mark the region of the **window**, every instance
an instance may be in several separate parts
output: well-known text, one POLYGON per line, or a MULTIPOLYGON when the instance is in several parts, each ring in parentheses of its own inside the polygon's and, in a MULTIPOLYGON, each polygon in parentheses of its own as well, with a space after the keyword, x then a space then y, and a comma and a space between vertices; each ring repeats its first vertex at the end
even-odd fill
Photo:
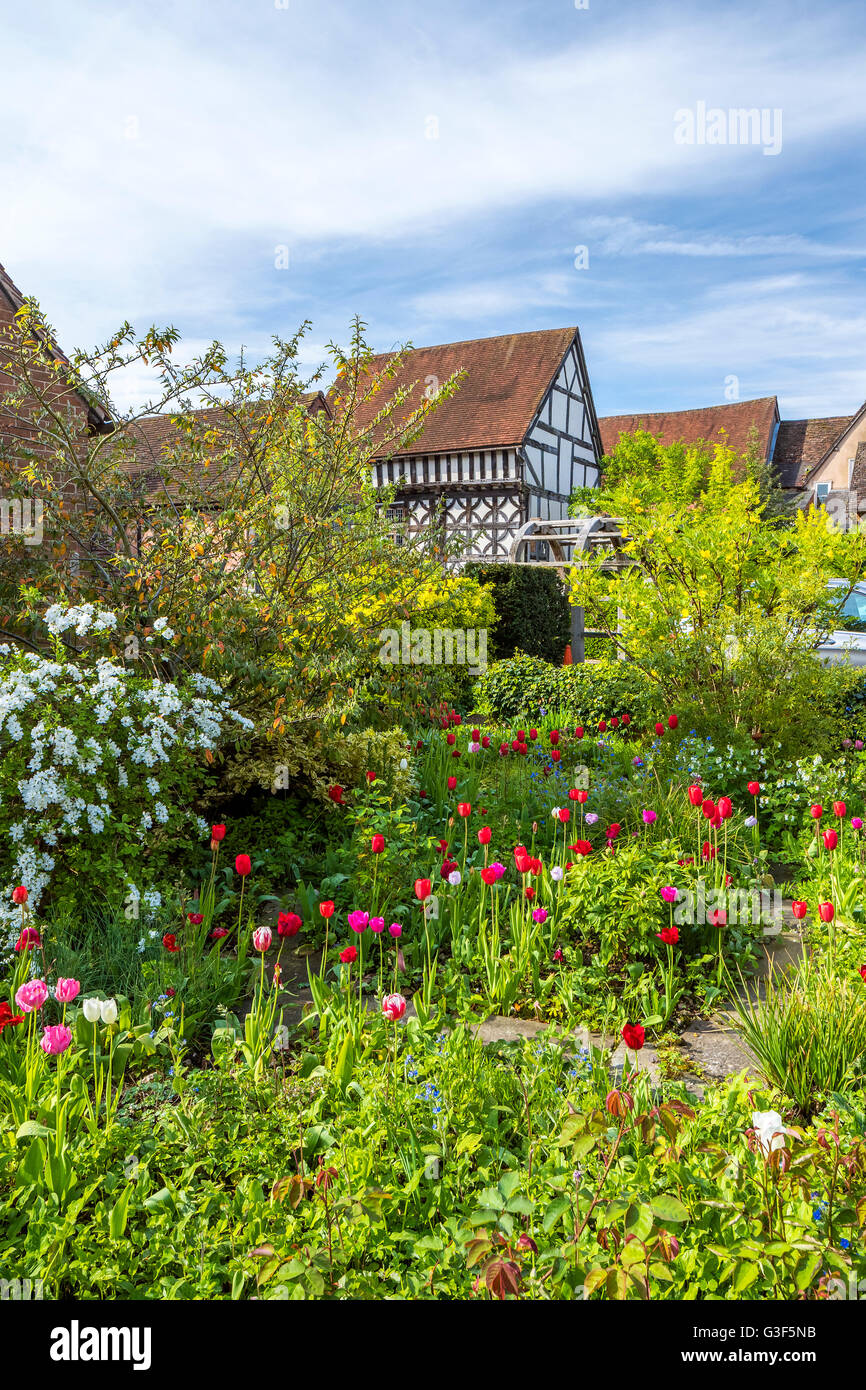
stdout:
POLYGON ((866 594, 855 590, 847 599, 841 609, 839 622, 841 629, 851 632, 866 632, 866 594))
POLYGON ((821 482, 816 485, 816 500, 820 501, 826 499, 830 491, 831 484, 828 482, 821 482))

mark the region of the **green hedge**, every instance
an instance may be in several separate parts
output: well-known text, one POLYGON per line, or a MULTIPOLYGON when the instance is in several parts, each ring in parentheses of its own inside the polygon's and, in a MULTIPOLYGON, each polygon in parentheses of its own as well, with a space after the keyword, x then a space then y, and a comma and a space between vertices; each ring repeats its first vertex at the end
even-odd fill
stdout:
POLYGON ((582 722, 587 725, 627 712, 638 727, 645 727, 657 719, 663 703, 654 686, 633 666, 624 662, 582 663, 565 667, 552 665, 533 657, 521 655, 494 664, 476 681, 474 707, 478 712, 507 721, 538 715, 540 709, 561 712, 565 722, 582 722))
POLYGON ((562 662, 566 645, 570 642, 571 619, 570 605, 555 571, 523 565, 470 563, 464 568, 466 573, 491 586, 497 618, 495 630, 490 639, 489 655, 494 661, 508 659, 518 652, 558 664, 562 662))

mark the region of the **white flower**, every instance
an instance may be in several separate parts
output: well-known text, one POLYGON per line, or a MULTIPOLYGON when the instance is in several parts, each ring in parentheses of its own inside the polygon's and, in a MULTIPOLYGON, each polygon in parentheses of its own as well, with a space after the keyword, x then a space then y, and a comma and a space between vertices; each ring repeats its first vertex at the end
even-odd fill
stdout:
POLYGON ((399 767, 402 772, 408 769, 408 761, 405 757, 400 759, 399 767))
POLYGON ((551 817, 556 820, 559 820, 560 816, 560 812, 561 808, 557 807, 553 807, 551 811, 551 817))
POLYGON ((461 882, 461 874, 459 870, 455 870, 448 874, 448 883, 452 886, 457 887, 461 882))
POLYGON ((762 1152, 767 1156, 772 1152, 786 1147, 785 1136, 787 1132, 784 1127, 779 1112, 754 1112, 752 1116, 753 1125, 756 1131, 762 1152))
POLYGON ((285 1051, 289 1049, 290 1045, 290 1041, 289 1028, 284 1024, 276 1026, 274 1048, 279 1051, 285 1051))
POLYGON ((100 1002, 100 1014, 103 1022, 107 1024, 112 1024, 117 1020, 118 1014, 117 1002, 113 999, 109 999, 100 1002))
POLYGON ((95 998, 88 998, 83 1001, 82 1007, 84 1016, 87 1021, 92 1023, 96 1022, 100 1018, 101 1008, 101 1001, 95 998))
POLYGON ((563 879, 564 873, 562 866, 555 866, 550 870, 551 878, 557 882, 563 879))

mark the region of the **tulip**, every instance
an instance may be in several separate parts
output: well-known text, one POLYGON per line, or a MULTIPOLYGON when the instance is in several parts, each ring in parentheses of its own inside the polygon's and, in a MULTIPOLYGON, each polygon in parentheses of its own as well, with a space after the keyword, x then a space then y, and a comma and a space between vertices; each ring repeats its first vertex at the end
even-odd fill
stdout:
POLYGON ((333 915, 335 908, 334 902, 329 900, 319 903, 319 910, 322 917, 327 920, 333 915))
POLYGON ((863 823, 862 819, 858 817, 852 817, 851 822, 852 828, 859 831, 862 827, 863 823))
POLYGON ((216 928, 210 933, 211 939, 218 940, 225 938, 229 934, 227 929, 220 927, 216 928))
POLYGON ((40 935, 36 928, 28 927, 24 927, 21 932, 14 948, 16 952, 38 949, 42 947, 42 943, 40 935))
POLYGON ((592 812, 588 812, 585 817, 587 825, 594 825, 599 819, 599 814, 592 812))
POLYGON ((339 958, 342 963, 351 964, 357 959, 358 955, 357 949, 353 946, 349 946, 339 953, 339 958))
POLYGON ((750 781, 747 786, 747 790, 753 797, 757 797, 761 791, 761 787, 759 783, 755 781, 750 781))
POLYGON ((174 933, 165 933, 162 939, 162 943, 165 949, 170 953, 175 953, 179 951, 179 947, 174 933))
POLYGON ((482 880, 486 885, 491 886, 496 882, 497 876, 491 866, 481 868, 480 873, 482 880))
POLYGON ((557 882, 563 878, 564 872, 561 866, 553 866, 550 871, 551 879, 557 882))
POLYGON ((220 843, 225 838, 226 832, 226 826, 223 824, 216 824, 211 826, 211 838, 212 842, 220 843))
POLYGON ((420 879, 415 880, 414 889, 416 897, 422 904, 430 897, 432 889, 431 879, 420 879))
POLYGON ((584 737, 584 730, 582 726, 577 726, 574 731, 574 737, 579 740, 584 737))
POLYGON ((16 1026, 24 1021, 24 1014, 13 1015, 12 1009, 6 1000, 0 1002, 0 1035, 7 1026, 16 1026))
POLYGON ((794 900, 791 905, 794 917, 798 920, 802 920, 806 916, 808 909, 808 905, 805 901, 799 900, 794 900))
POLYGON ((758 823, 757 817, 751 815, 745 818, 744 824, 746 828, 754 828, 758 823))
POLYGON ((524 730, 518 730, 517 735, 517 739, 519 743, 524 742, 526 738, 526 734, 524 730))
POLYGON ((251 861, 249 856, 245 854, 239 854, 236 858, 236 871, 243 879, 251 873, 251 861))
POLYGON ((818 904, 819 916, 824 923, 829 923, 834 920, 835 912, 834 905, 830 901, 825 901, 818 904))
POLYGON ((457 784, 457 780, 456 776, 449 776, 447 780, 447 787, 449 791, 455 791, 457 784))
POLYGON ((549 738, 550 742, 554 745, 558 744, 560 737, 560 733, 558 729, 554 729, 550 731, 549 738))
POLYGON ((719 800, 717 807, 719 816, 723 819, 727 819, 731 817, 733 813, 733 805, 731 799, 726 796, 722 796, 719 800))
POLYGON ((481 740, 481 747, 484 749, 488 749, 490 746, 490 740, 489 736, 484 735, 481 740))
POLYGON ((101 1001, 95 998, 89 998, 83 1001, 82 1010, 84 1016, 87 1021, 91 1023, 95 1023, 99 1020, 101 1011, 101 1001))
POLYGON ((460 817, 465 819, 469 817, 471 813, 471 805, 468 803, 462 802, 457 804, 457 812, 460 817))
POLYGON ((674 714, 668 716, 667 723, 669 730, 675 730, 678 726, 678 716, 674 714))
POLYGON ((615 716, 610 719, 610 725, 612 729, 618 729, 620 721, 618 717, 615 716))
POLYGON ((270 929, 266 925, 256 929, 253 933, 252 938, 252 942, 255 949, 263 953, 270 949, 272 942, 272 934, 270 929))
POLYGON ((372 932, 377 934, 382 932, 384 928, 384 918, 378 917, 374 917, 369 919, 369 927, 372 932))
POLYGON ((44 982, 40 979, 26 982, 20 986, 15 995, 15 1002, 25 1013, 29 1013, 42 1007, 48 997, 48 989, 44 982))
POLYGON ((657 814, 654 810, 648 809, 644 809, 642 812, 642 816, 643 822, 647 825, 652 824, 657 818, 657 814))
POLYGON ((725 909, 715 909, 710 915, 710 923, 714 926, 720 929, 727 925, 727 915, 725 909))
POLYGON ((384 1016, 388 1021, 395 1022, 402 1018, 406 1010, 406 999, 401 995, 396 993, 387 995, 383 998, 382 1005, 382 1011, 384 1016))
POLYGON ((592 847, 591 843, 586 840, 579 840, 569 847, 572 852, 580 856, 584 856, 591 853, 592 847))
POLYGON ((22 905, 28 901, 28 890, 25 886, 21 885, 14 888, 12 894, 12 899, 15 904, 22 905))
POLYGON ((692 806, 696 808, 702 804, 703 798, 703 792, 701 787, 697 784, 689 785, 688 792, 688 797, 692 806))
POLYGON ((866 963, 859 968, 859 973, 862 979, 866 982, 866 963))
POLYGON ((608 827, 607 834, 607 838, 609 842, 615 840, 621 832, 621 825, 618 823, 613 823, 608 827))
POLYGON ((563 952, 561 948, 556 948, 553 953, 552 958, 553 962, 560 962, 563 958, 563 952))
POLYGON ((660 890, 660 895, 663 901, 669 904, 676 902, 678 894, 677 888, 672 885, 665 885, 660 890))
POLYGON ((557 816, 560 823, 567 824, 570 819, 570 812, 568 808, 564 807, 560 808, 557 808, 557 816))
POLYGON ((72 978, 66 978, 62 977, 58 978, 55 990, 55 995, 58 1002, 64 1004, 70 1003, 76 998, 80 991, 81 986, 79 981, 72 978))
POLYGON ((822 832, 823 841, 825 848, 829 851, 834 850, 838 844, 838 834, 836 830, 831 829, 822 832))
POLYGON ((678 943, 679 937, 678 927, 674 926, 670 926, 661 930, 660 932, 656 934, 663 943, 669 945, 674 945, 678 943))
POLYGON ((490 827, 482 827, 478 832, 477 837, 480 845, 485 846, 489 844, 491 840, 492 834, 490 827))
POLYGON ((622 1036, 627 1048, 637 1052, 643 1048, 645 1041, 645 1030, 643 1025, 627 1023, 622 1027, 622 1036))
POLYGON ((823 814, 823 807, 819 804, 815 804, 810 807, 810 815, 816 820, 820 819, 823 814))
POLYGON ((71 1028, 61 1024, 46 1027, 40 1040, 40 1046, 46 1055, 57 1055, 63 1052, 70 1046, 72 1039, 71 1028))
POLYGON ((288 913, 280 912, 278 916, 277 929, 279 937, 292 937, 298 934, 302 925, 302 920, 300 916, 294 913, 288 913))
POLYGON ((497 880, 503 877, 506 871, 505 866, 495 860, 489 867, 495 878, 497 880))
POLYGON ((103 1023, 107 1025, 111 1025, 115 1023, 118 1017, 118 1007, 115 999, 112 998, 107 1000, 99 1001, 100 1016, 103 1023))
POLYGON ((542 908, 533 909, 532 917, 533 921, 538 924, 542 924, 546 921, 548 914, 546 910, 542 908))
POLYGON ((660 736, 664 734, 665 730, 663 724, 657 721, 654 726, 654 730, 656 735, 660 736))
POLYGON ((389 933, 394 939, 398 939, 402 934, 402 926, 398 923, 392 923, 389 927, 389 933))
POLYGON ((607 729, 607 723, 603 718, 598 724, 598 729, 599 733, 604 734, 607 729))
POLYGON ((708 840, 702 843, 702 859, 706 862, 716 857, 717 853, 716 849, 708 840))
POLYGON ((533 741, 537 740, 538 734, 536 729, 534 728, 529 731, 529 740, 533 741))
POLYGON ((477 742, 481 739, 480 729, 476 728, 471 731, 472 740, 477 742))
POLYGON ((840 819, 845 817, 846 811, 846 803, 843 801, 833 801, 833 813, 840 819))
POLYGON ((363 933, 367 926, 369 921, 369 914, 359 910, 355 910, 347 915, 348 924, 351 930, 358 934, 363 933))
POLYGON ((449 746, 453 746, 456 742, 456 736, 453 732, 449 732, 446 736, 446 741, 449 746))

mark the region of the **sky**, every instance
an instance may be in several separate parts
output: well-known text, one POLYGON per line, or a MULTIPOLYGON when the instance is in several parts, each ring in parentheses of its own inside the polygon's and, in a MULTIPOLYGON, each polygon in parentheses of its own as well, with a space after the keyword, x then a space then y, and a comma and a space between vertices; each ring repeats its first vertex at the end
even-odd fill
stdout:
MULTIPOLYGON (((75 0, 0 0, 1 88, 0 260, 23 292, 38 298, 67 351, 104 340, 121 323, 175 325, 190 356, 215 338, 254 357, 310 319, 301 356, 310 370, 326 360, 329 341, 346 342, 352 316, 360 315, 376 350, 578 324, 598 415, 680 409, 777 394, 783 418, 851 413, 866 397, 866 79, 866 11, 861 0, 640 3, 636 0, 402 0, 173 0, 75 0), (764 113, 753 129, 728 115, 741 109, 764 113)), ((121 404, 142 406, 149 384, 134 373, 125 380, 121 404)))

